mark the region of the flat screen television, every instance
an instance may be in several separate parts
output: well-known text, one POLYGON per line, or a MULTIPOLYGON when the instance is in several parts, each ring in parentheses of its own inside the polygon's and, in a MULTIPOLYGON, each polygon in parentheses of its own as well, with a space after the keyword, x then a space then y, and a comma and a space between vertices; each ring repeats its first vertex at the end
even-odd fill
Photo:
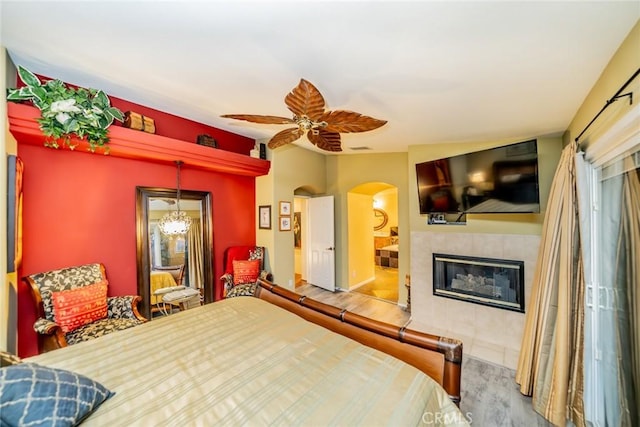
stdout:
POLYGON ((420 214, 442 213, 458 214, 477 213, 540 213, 538 174, 537 140, 530 140, 499 147, 416 164, 416 171, 420 214))

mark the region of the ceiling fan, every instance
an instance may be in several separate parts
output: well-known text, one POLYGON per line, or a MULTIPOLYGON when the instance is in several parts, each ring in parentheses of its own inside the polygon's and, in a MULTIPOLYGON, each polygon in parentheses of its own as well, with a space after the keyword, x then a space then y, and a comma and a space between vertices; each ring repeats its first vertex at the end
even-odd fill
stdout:
POLYGON ((309 141, 322 150, 337 152, 342 151, 340 133, 363 132, 375 129, 387 123, 385 120, 380 120, 354 112, 345 110, 325 111, 325 102, 323 97, 316 87, 305 79, 301 79, 299 84, 285 97, 285 103, 290 111, 294 114, 292 118, 273 116, 236 114, 223 115, 220 117, 229 118, 263 124, 293 124, 298 126, 278 132, 268 143, 269 148, 273 149, 298 140, 306 131, 309 141))

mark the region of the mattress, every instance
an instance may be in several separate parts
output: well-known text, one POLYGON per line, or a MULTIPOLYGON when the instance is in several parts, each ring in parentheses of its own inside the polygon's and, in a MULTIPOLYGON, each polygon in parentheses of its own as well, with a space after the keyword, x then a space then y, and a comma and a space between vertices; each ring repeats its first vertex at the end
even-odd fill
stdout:
POLYGON ((403 425, 420 425, 427 415, 431 421, 436 413, 445 425, 468 425, 462 415, 439 384, 415 368, 399 360, 321 327, 267 302, 251 297, 236 297, 185 311, 96 339, 26 359, 43 365, 72 370, 100 382, 116 393, 84 422, 82 426, 181 425, 403 425))

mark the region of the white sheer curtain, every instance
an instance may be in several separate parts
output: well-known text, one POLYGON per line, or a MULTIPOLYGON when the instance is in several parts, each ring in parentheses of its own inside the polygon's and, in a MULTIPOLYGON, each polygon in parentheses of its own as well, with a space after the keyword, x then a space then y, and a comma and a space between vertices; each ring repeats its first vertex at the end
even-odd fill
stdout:
POLYGON ((578 201, 579 224, 582 242, 581 248, 585 275, 585 310, 584 333, 585 340, 584 351, 584 395, 585 401, 584 410, 585 420, 596 420, 596 414, 604 413, 604 402, 601 396, 593 392, 601 389, 600 380, 594 373, 596 369, 594 356, 597 354, 596 343, 593 338, 597 332, 595 325, 597 321, 598 311, 594 309, 594 278, 599 276, 600 263, 593 259, 592 250, 592 242, 597 241, 599 230, 596 226, 596 212, 593 208, 599 201, 599 190, 597 176, 592 165, 584 160, 584 152, 576 154, 576 178, 578 201))
POLYGON ((640 281, 638 276, 640 236, 640 149, 640 108, 635 106, 609 130, 588 146, 584 158, 579 154, 576 160, 580 223, 586 279, 585 342, 585 419, 598 426, 639 425, 638 408, 640 404, 640 380, 638 376, 638 334, 638 292, 640 281))
POLYGON ((620 413, 617 402, 622 403, 619 390, 617 386, 620 374, 618 359, 622 359, 618 342, 616 307, 618 303, 614 278, 617 271, 616 252, 621 216, 621 176, 617 176, 599 183, 602 187, 602 196, 600 210, 600 234, 597 242, 600 254, 598 258, 601 264, 599 286, 599 293, 602 298, 599 302, 600 314, 598 325, 602 375, 602 385, 605 392, 603 396, 607 425, 617 426, 633 424, 621 424, 620 413))

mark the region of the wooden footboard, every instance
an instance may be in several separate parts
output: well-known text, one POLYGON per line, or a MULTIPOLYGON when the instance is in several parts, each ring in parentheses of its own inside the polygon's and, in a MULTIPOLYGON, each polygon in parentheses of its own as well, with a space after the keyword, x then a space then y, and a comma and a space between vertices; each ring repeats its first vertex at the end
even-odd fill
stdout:
POLYGON ((462 355, 463 346, 462 341, 428 334, 370 319, 318 301, 285 289, 265 280, 259 279, 255 296, 279 306, 312 322, 371 347, 393 356, 419 369, 439 383, 446 391, 453 402, 459 405, 462 355))

